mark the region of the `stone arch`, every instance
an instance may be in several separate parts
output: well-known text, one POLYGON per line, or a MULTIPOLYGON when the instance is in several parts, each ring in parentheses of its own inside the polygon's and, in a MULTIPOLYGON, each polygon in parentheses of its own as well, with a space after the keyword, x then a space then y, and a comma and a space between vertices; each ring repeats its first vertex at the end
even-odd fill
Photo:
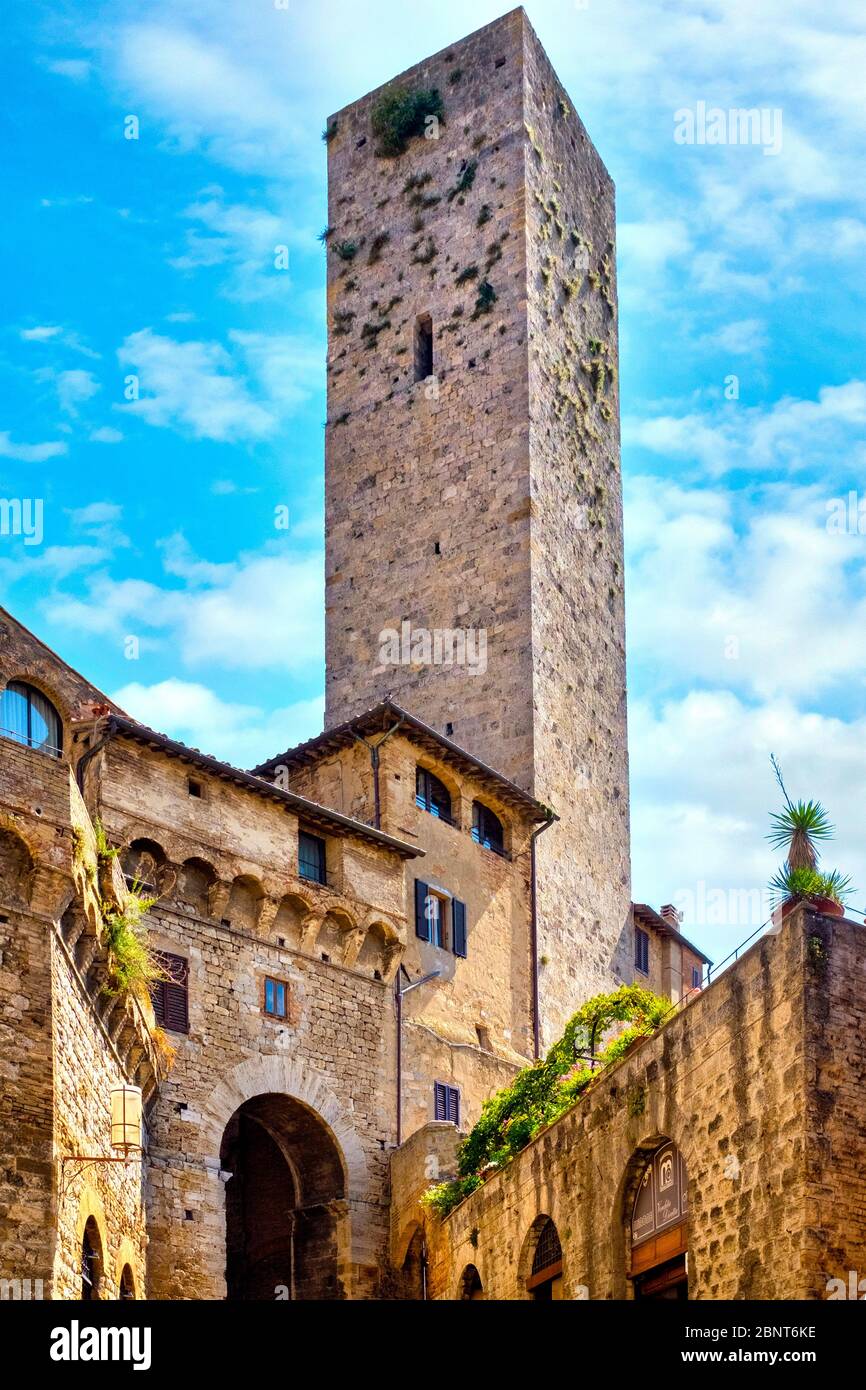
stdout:
POLYGON ((206 1153, 206 1163, 216 1172, 219 1168, 219 1157, 223 1134, 231 1116, 247 1101, 266 1093, 283 1094, 296 1100, 315 1113, 331 1133, 344 1162, 348 1200, 363 1200, 367 1190, 367 1166, 363 1149, 348 1112, 334 1094, 323 1077, 295 1059, 274 1055, 246 1060, 228 1073, 212 1091, 202 1111, 202 1135, 206 1153))
POLYGON ((129 1236, 124 1236, 121 1240, 115 1262, 115 1276, 114 1285, 115 1297, 119 1298, 130 1297, 135 1300, 141 1300, 143 1293, 137 1274, 138 1257, 132 1241, 129 1236), (121 1291, 125 1281, 131 1284, 131 1294, 125 1294, 121 1291))
POLYGON ((141 836, 131 840, 121 852, 120 857, 121 868, 128 885, 137 882, 143 895, 162 897, 174 884, 174 872, 170 865, 166 851, 160 843, 147 836, 141 836))
POLYGON ((358 930, 358 924, 352 915, 344 908, 335 907, 328 910, 323 919, 316 938, 316 953, 336 963, 343 963, 347 951, 351 943, 351 934, 358 930))
POLYGON ((211 891, 218 878, 215 867, 208 861, 197 856, 193 856, 184 860, 178 867, 175 891, 175 901, 180 911, 200 917, 208 917, 211 891))
POLYGON ((275 936, 283 938, 290 949, 297 950, 301 948, 309 917, 316 907, 313 901, 306 896, 298 893, 288 893, 281 898, 272 924, 272 929, 275 936))
POLYGON ((458 1301, 477 1301, 484 1300, 486 1296, 477 1266, 473 1263, 468 1263, 461 1274, 456 1297, 458 1301))
POLYGON ((11 905, 28 906, 31 900, 36 865, 28 843, 5 816, 0 822, 0 900, 11 905))
POLYGON ((427 1282, 427 1253, 424 1227, 418 1223, 413 1223, 405 1245, 405 1252, 399 1267, 399 1278, 400 1298, 405 1301, 421 1301, 426 1298, 427 1282))
MULTIPOLYGON (((538 1257, 543 1242, 550 1242, 554 1232, 557 1243, 560 1239, 557 1225, 552 1216, 547 1213, 540 1213, 535 1219, 525 1237, 518 1261, 517 1276, 518 1280, 517 1299, 534 1299, 539 1297, 539 1286, 532 1283, 543 1271, 538 1268, 538 1257)), ((562 1255, 560 1242, 560 1272, 562 1269, 562 1255)), ((556 1267, 554 1262, 544 1268, 556 1267)), ((561 1288, 561 1272, 559 1279, 561 1288)), ((554 1296, 559 1296, 558 1290, 554 1296)))
POLYGON ((261 904, 265 897, 265 890, 261 880, 252 874, 242 873, 233 878, 226 911, 226 916, 232 927, 238 930, 253 932, 257 925, 261 904))
MULTIPOLYGON (((632 1216, 638 1191, 650 1162, 662 1148, 669 1146, 681 1156, 688 1173, 690 1169, 689 1155, 679 1141, 660 1131, 651 1131, 633 1149, 626 1163, 615 1195, 611 1223, 611 1248, 613 1252, 613 1297, 621 1299, 634 1298, 634 1281, 630 1278, 632 1243, 632 1216)), ((689 1283, 694 1275, 691 1270, 689 1283)))
MULTIPOLYGON (((106 1298, 107 1242, 106 1238, 107 1224, 103 1203, 97 1191, 89 1185, 85 1185, 80 1195, 76 1223, 76 1234, 75 1257, 80 1259, 83 1268, 83 1252, 86 1239, 95 1253, 95 1263, 94 1299, 102 1299, 106 1298)), ((76 1278, 81 1279, 80 1274, 76 1273, 76 1278)))
POLYGON ((371 919, 365 924, 363 941, 353 963, 355 968, 365 975, 387 981, 394 955, 404 944, 401 934, 391 923, 380 917, 371 919))
MULTIPOLYGON (((345 1200, 335 1208, 339 1229, 340 1259, 339 1266, 344 1284, 350 1280, 349 1265, 368 1266, 376 1264, 376 1242, 369 1228, 369 1194, 366 1158, 349 1111, 337 1098, 321 1075, 292 1058, 274 1055, 246 1060, 230 1071, 213 1090, 203 1108, 201 1129, 204 1163, 214 1178, 218 1216, 225 1221, 225 1182, 227 1178, 221 1162, 223 1143, 229 1123, 243 1105, 260 1097, 287 1098, 309 1111, 331 1138, 343 1169, 345 1200)), ((215 1259, 212 1272, 217 1288, 222 1281, 224 1266, 222 1259, 215 1259)))

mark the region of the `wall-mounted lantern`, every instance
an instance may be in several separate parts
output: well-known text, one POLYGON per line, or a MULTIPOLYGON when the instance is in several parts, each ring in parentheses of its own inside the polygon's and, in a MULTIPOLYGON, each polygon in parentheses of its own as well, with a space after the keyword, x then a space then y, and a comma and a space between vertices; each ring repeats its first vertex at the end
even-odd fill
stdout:
POLYGON ((140 1087, 122 1084, 111 1088, 109 1092, 110 1112, 110 1147, 119 1152, 103 1156, 93 1156, 74 1154, 61 1157, 61 1195, 65 1195, 70 1182, 89 1166, 106 1163, 124 1163, 142 1159, 142 1092, 140 1087), (66 1164, 80 1164, 77 1170, 66 1172, 66 1164))
POLYGON ((123 1084, 112 1088, 110 1092, 111 1110, 111 1148, 122 1149, 126 1156, 132 1151, 140 1152, 142 1147, 141 1138, 142 1112, 142 1088, 123 1084))

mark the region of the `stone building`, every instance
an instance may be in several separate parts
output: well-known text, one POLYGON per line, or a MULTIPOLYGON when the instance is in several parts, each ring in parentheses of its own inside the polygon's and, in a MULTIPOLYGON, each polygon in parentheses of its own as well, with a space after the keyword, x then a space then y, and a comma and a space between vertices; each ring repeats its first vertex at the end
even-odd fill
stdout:
POLYGON ((668 1296, 816 1296, 824 1263, 862 1257, 862 929, 798 916, 705 989, 707 958, 683 936, 674 910, 630 903, 613 186, 522 11, 516 10, 329 119, 326 730, 246 772, 139 724, 0 609, 0 1280, 21 1297, 315 1299, 668 1296), (637 980, 672 1000, 668 1024, 441 1223, 417 1205, 425 1186, 454 1168, 456 1138, 477 1120, 484 1100, 545 1051, 571 1013, 598 990, 637 980), (161 969, 151 997, 120 986, 114 932, 134 918, 138 893, 154 899, 146 924, 161 969), (111 1106, 142 1094, 142 1151, 116 1148, 111 1106))

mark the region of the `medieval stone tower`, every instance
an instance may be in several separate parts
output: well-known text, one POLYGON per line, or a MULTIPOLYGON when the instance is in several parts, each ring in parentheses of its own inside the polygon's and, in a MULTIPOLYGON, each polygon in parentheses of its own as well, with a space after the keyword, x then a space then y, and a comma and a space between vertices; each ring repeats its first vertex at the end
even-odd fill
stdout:
POLYGON ((327 725, 333 727, 390 693, 393 699, 552 806, 561 818, 537 843, 540 982, 545 1043, 582 998, 631 974, 622 530, 618 405, 614 192, 612 182, 522 9, 517 9, 337 113, 328 123, 329 177, 328 283, 329 341, 326 483, 327 597, 327 725))

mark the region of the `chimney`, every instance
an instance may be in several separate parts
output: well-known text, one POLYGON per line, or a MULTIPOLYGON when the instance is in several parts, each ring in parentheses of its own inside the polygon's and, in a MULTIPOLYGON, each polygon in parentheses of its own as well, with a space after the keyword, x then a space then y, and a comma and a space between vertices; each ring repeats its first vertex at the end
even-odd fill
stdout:
POLYGON ((660 916, 674 929, 679 930, 683 915, 671 904, 666 904, 660 908, 660 916))

